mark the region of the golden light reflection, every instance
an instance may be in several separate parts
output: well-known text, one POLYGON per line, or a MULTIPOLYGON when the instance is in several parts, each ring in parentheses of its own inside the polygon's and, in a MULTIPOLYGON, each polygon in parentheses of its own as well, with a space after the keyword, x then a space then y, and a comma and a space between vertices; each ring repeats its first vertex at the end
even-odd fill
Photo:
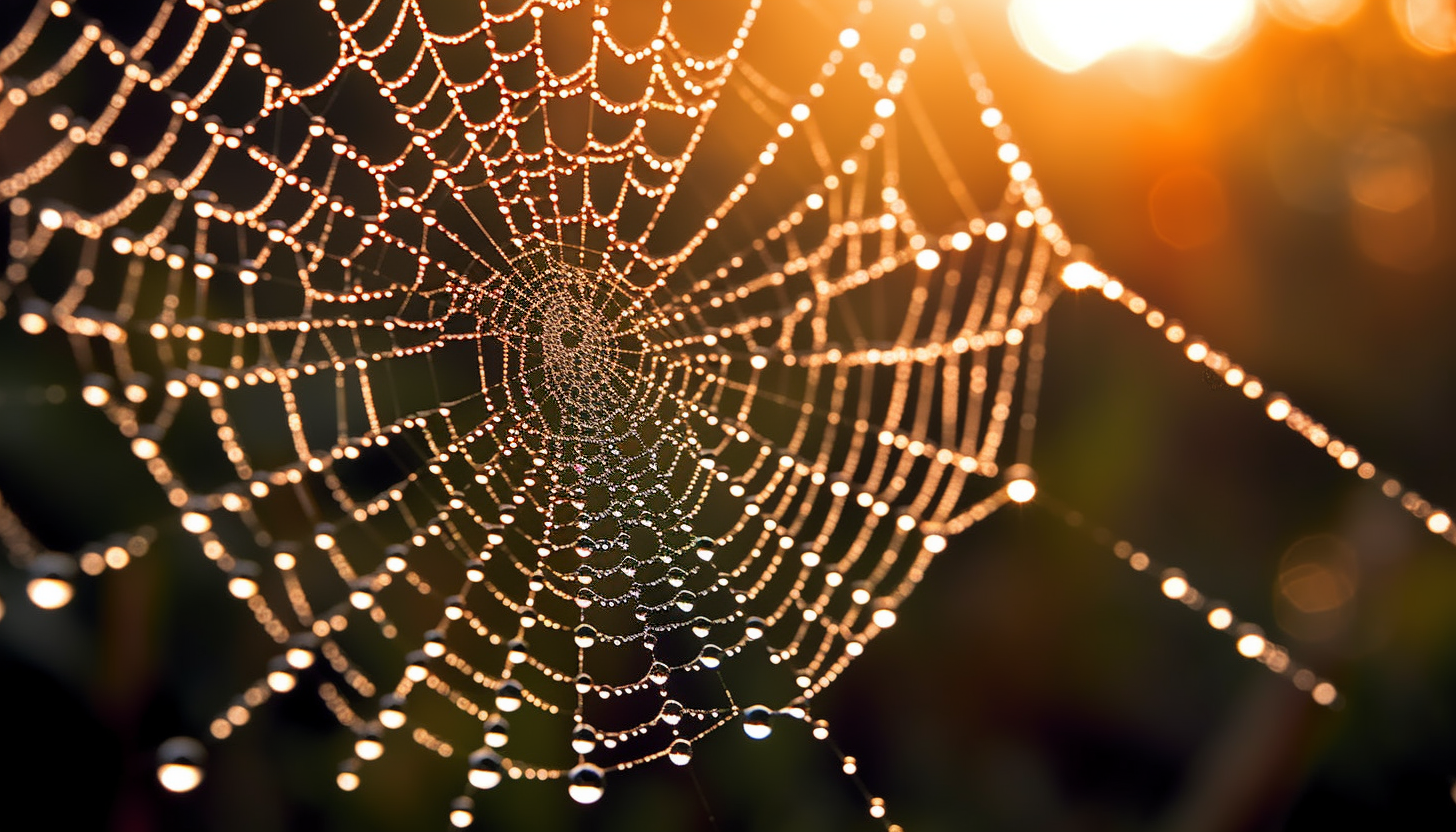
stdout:
POLYGON ((1008 10, 1013 31, 1020 45, 1039 61, 1062 72, 1076 72, 1113 53, 1132 48, 1162 49, 1179 55, 1218 58, 1234 50, 1248 34, 1254 19, 1255 0, 1013 0, 1008 10))
POLYGON ((1275 612, 1281 628, 1295 637, 1308 641, 1326 640, 1339 634, 1348 625, 1358 585, 1356 553, 1345 541, 1332 535, 1315 535, 1298 540, 1282 556, 1276 581, 1275 612))
POLYGON ((1173 169, 1162 175, 1151 188, 1148 200, 1151 223, 1157 236, 1172 247, 1182 250, 1196 248, 1217 240, 1225 232, 1228 222, 1228 210, 1222 182, 1206 169, 1195 165, 1173 169))
POLYGON ((1403 212, 1413 207, 1430 193, 1433 179, 1433 165, 1430 153, 1423 141, 1414 135, 1386 127, 1377 127, 1365 133, 1353 143, 1347 155, 1346 173, 1348 190, 1352 199, 1367 207, 1390 213, 1403 212))

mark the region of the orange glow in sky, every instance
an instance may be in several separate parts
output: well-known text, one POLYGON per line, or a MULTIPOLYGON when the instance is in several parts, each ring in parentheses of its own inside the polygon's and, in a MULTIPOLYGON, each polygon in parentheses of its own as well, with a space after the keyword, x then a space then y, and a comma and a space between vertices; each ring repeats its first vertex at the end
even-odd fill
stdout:
POLYGON ((1013 31, 1024 49, 1042 62, 1062 72, 1076 72, 1115 52, 1133 48, 1163 49, 1180 55, 1217 58, 1237 47, 1251 28, 1255 14, 1255 0, 1012 0, 1009 11, 1013 31))

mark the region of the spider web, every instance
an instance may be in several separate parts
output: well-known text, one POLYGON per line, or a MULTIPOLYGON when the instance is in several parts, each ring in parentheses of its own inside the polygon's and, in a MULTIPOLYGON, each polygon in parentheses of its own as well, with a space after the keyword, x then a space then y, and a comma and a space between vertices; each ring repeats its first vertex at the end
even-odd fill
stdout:
MULTIPOLYGON (((265 668, 208 726, 223 741, 269 701, 307 682, 356 742, 336 781, 352 791, 387 747, 407 741, 465 763, 452 823, 472 822, 471 795, 513 779, 565 780, 572 798, 592 803, 616 772, 661 759, 686 764, 698 739, 732 721, 764 737, 776 715, 815 723, 812 702, 885 629, 951 538, 1027 492, 1048 308, 1066 288, 1100 290, 1363 479, 1379 474, 1358 452, 1119 282, 1089 265, 1060 228, 946 5, 854 3, 670 5, 507 1, 470 9, 423 1, 217 4, 165 2, 128 37, 62 3, 40 3, 0 55, 0 129, 14 148, 0 176, 11 224, 4 312, 45 351, 72 355, 82 398, 108 419, 274 647, 265 668), (739 680, 777 664, 777 689, 739 680), (975 103, 947 109, 920 97, 932 78, 937 98, 975 103)), ((1335 688, 1125 540, 1111 548, 1269 667, 1330 705, 1335 688)), ((13 560, 45 575, 121 568, 151 545, 147 529, 58 557, 5 508, 0 525, 13 560)), ((1447 516, 1388 479, 1385 492, 1450 540, 1447 516)))

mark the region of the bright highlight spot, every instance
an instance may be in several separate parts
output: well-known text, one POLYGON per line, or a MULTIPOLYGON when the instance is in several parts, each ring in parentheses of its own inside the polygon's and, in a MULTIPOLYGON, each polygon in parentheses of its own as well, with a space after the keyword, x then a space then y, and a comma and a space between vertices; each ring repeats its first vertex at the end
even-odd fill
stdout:
POLYGON ((1390 6, 1399 25, 1400 33, 1411 46, 1423 52, 1434 55, 1443 55, 1456 52, 1456 4, 1448 0, 1392 0, 1390 6))
POLYGON ((176 793, 188 792, 196 788, 202 782, 202 773, 200 769, 193 765, 173 763, 160 766, 157 772, 158 781, 166 790, 176 793))
POLYGON ((1176 600, 1182 599, 1187 593, 1189 589, 1189 585, 1186 579, 1180 576, 1169 576, 1162 582, 1161 589, 1165 596, 1171 599, 1176 600))
POLYGON ((267 674, 265 681, 269 688, 277 693, 286 693, 292 690, 296 685, 297 680, 293 673, 285 670, 276 670, 267 674))
POLYGON ((162 744, 158 749, 158 762, 157 777, 159 782, 166 790, 176 793, 190 792, 203 781, 202 765, 206 757, 206 750, 198 741, 189 737, 173 737, 162 744))
POLYGON ((367 761, 375 760, 381 757, 384 751, 384 746, 378 739, 370 737, 365 737, 356 741, 354 748, 356 755, 360 758, 367 761))
POLYGON ((932 270, 938 266, 941 259, 939 253, 933 249, 922 249, 916 256, 915 260, 918 267, 924 270, 932 270))
POLYGON ((41 609, 52 610, 58 609, 68 604, 74 596, 74 587, 69 579, 74 573, 74 563, 62 555, 46 554, 37 557, 31 564, 32 579, 27 583, 26 592, 32 603, 41 609))
POLYGON ((1007 497, 1014 502, 1025 504, 1034 498, 1037 490, 1035 483, 1028 479, 1022 478, 1009 481, 1006 487, 1007 497))
POLYGON ((73 596, 73 589, 70 583, 59 579, 44 578, 30 581, 27 587, 27 593, 31 601, 38 607, 49 610, 59 609, 67 604, 73 596))
POLYGON ((1075 290, 1079 290, 1095 286, 1099 287, 1104 286, 1108 279, 1107 275, 1088 263, 1079 261, 1068 264, 1062 271, 1061 279, 1065 285, 1075 290))
POLYGON ((1438 534, 1443 534, 1450 530, 1452 523, 1451 518, 1444 512, 1436 512, 1429 516, 1426 521, 1427 528, 1433 533, 1438 534))
POLYGON ((1187 56, 1214 58, 1227 54, 1241 42, 1254 20, 1255 0, 1012 0, 1009 11, 1012 30, 1021 46, 1036 59, 1061 72, 1076 72, 1115 52, 1133 48, 1160 49, 1187 56))
POLYGON ((230 579, 228 583, 228 588, 229 592, 232 596, 241 600, 245 600, 257 595, 259 587, 257 583, 252 578, 244 576, 237 576, 230 579))
POLYGON ((1266 642, 1264 638, 1257 634, 1250 633, 1240 637, 1236 644, 1237 651, 1246 658, 1253 658, 1262 654, 1266 647, 1266 642))

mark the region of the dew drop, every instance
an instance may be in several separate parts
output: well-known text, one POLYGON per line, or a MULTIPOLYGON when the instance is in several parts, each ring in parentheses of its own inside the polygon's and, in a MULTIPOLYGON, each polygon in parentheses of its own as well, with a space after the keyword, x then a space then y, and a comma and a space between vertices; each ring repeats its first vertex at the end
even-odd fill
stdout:
POLYGON ((200 742, 189 737, 174 737, 161 744, 158 749, 157 779, 166 790, 176 793, 188 792, 196 788, 202 781, 206 751, 200 742))
POLYGON ((681 766, 687 765, 690 761, 692 756, 692 745, 687 739, 681 738, 677 738, 670 744, 667 755, 670 762, 676 765, 681 766))
POLYGON ((486 723, 484 727, 484 743, 491 748, 501 748, 509 741, 509 724, 504 718, 497 718, 486 723))
POLYGON ((35 557, 30 566, 30 579, 27 584, 26 592, 32 603, 41 609, 54 610, 63 607, 70 602, 74 595, 74 587, 71 581, 76 569, 74 560, 62 555, 47 553, 35 557))
POLYGON ((528 660, 528 643, 521 639, 513 639, 507 643, 507 660, 513 664, 521 664, 528 660))
POLYGON ((472 753, 469 758, 468 782, 477 789, 490 789, 500 784, 503 778, 503 767, 500 757, 487 747, 479 749, 472 753))
POLYGON ((721 664, 723 656, 723 650, 716 645, 708 644, 703 647, 699 657, 700 664, 709 670, 718 668, 721 664))
POLYGON ((696 552, 699 559, 705 562, 710 561, 713 557, 715 550, 716 543, 712 538, 706 537, 699 537, 695 542, 696 552))
POLYGON ((571 733, 571 747, 577 754, 586 754, 595 749, 597 743, 596 732, 590 725, 584 723, 579 725, 571 733))
POLYGON ((451 803, 448 818, 451 825, 456 828, 467 828, 474 822, 474 802, 469 796, 461 796, 454 799, 451 803))
POLYGON ((574 632, 574 639, 575 643, 579 648, 586 649, 591 647, 595 644, 598 634, 596 629, 592 626, 588 624, 582 624, 577 627, 574 632))
POLYGON ((568 771, 568 792, 572 799, 581 804, 589 804, 600 800, 604 793, 604 771, 599 767, 590 763, 583 763, 568 771))
POLYGON ((522 686, 516 680, 505 680, 496 691, 495 702, 497 709, 503 712, 513 712, 521 707, 523 694, 522 686))
POLYGON ((745 635, 751 640, 757 640, 762 638, 766 631, 766 623, 760 618, 756 616, 752 616, 745 620, 745 635))
POLYGON ((693 634, 699 638, 705 638, 709 635, 711 627, 711 622, 707 617, 699 616, 691 621, 691 627, 693 634))
POLYGON ((404 702, 402 698, 392 693, 381 698, 378 719, 383 726, 390 729, 397 729, 405 724, 407 720, 407 716, 404 710, 404 702))
POLYGON ((766 738, 773 732, 770 722, 773 713, 766 707, 759 705, 753 705, 743 711, 743 728, 746 735, 752 739, 759 740, 766 738))

